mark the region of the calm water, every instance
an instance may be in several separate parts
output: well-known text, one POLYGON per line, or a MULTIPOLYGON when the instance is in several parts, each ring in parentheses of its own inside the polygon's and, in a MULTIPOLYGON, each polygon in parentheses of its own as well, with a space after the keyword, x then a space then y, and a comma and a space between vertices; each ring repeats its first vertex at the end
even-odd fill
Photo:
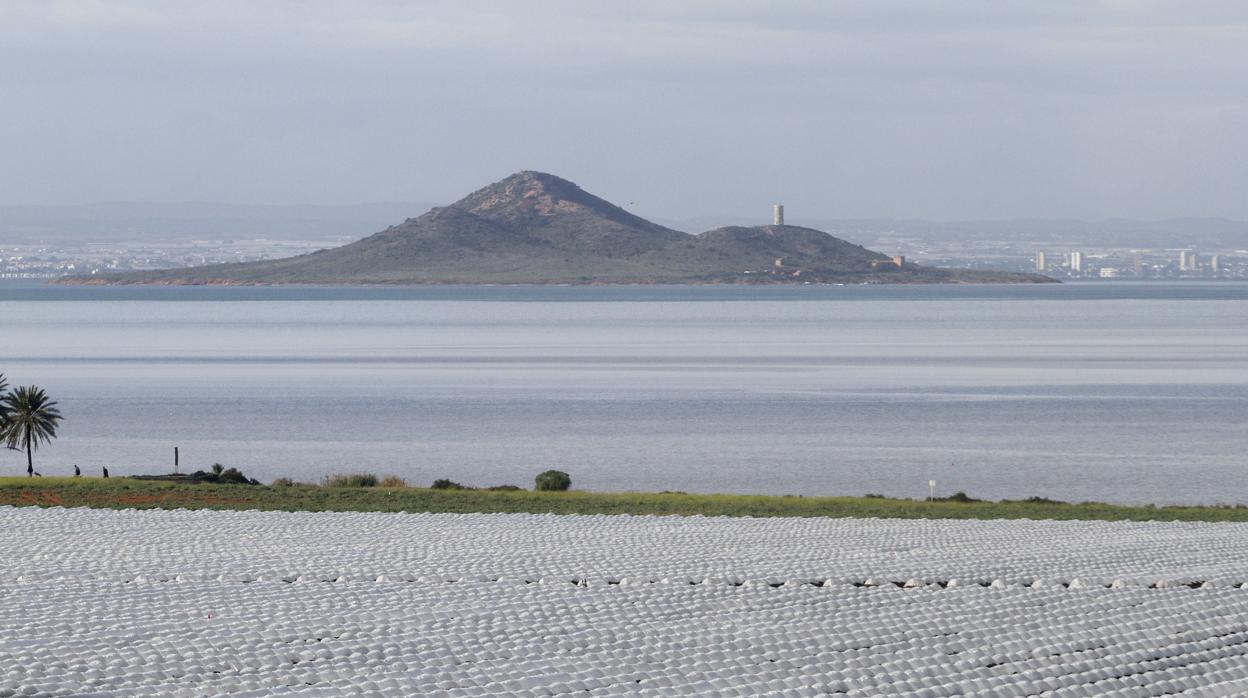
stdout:
MULTIPOLYGON (((223 462, 266 481, 279 475, 314 481, 327 473, 356 470, 398 474, 422 484, 444 476, 470 484, 531 484, 533 474, 550 467, 568 470, 581 488, 925 496, 929 477, 943 494, 958 490, 993 498, 1039 495, 1078 501, 1248 502, 1248 283, 1107 284, 1014 287, 564 288, 63 288, 26 284, 0 285, 0 368, 14 382, 42 384, 59 399, 66 418, 60 439, 35 455, 43 474, 65 473, 77 462, 91 475, 104 463, 117 473, 168 472, 176 444, 188 470, 223 462)), ((23 472, 21 453, 0 451, 0 472, 23 472)))

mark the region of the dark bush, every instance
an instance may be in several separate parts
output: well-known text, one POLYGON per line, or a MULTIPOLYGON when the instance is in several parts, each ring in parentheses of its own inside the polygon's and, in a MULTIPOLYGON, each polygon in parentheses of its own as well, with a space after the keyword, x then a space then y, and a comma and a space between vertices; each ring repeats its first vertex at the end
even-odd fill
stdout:
POLYGON ((247 477, 237 468, 226 468, 219 463, 213 465, 210 472, 196 471, 188 477, 193 481, 206 483, 229 484, 261 484, 257 481, 247 477))
POLYGON ((540 491, 565 491, 569 489, 571 484, 571 478, 567 473, 555 470, 548 470, 538 475, 535 479, 535 488, 540 491))
POLYGON ((1038 496, 1032 496, 1022 500, 1024 503, 1050 505, 1057 505, 1066 504, 1066 502, 1038 496))
POLYGON ((936 501, 960 503, 974 503, 984 501, 971 497, 962 491, 958 491, 947 497, 940 498, 936 498, 936 501))
POLYGON ((432 489, 445 490, 460 490, 473 489, 451 480, 443 478, 434 481, 431 487, 432 489))
POLYGON ((885 495, 876 493, 868 493, 863 495, 862 494, 863 498, 874 499, 886 499, 885 495))
POLYGON ((251 484, 251 480, 244 475, 241 471, 236 468, 232 467, 223 470, 218 476, 218 481, 223 483, 240 484, 251 484))
POLYGON ((272 481, 271 485, 277 487, 291 487, 295 485, 295 482, 290 478, 285 477, 281 477, 276 479, 272 481))
POLYGON ((379 480, 376 475, 367 473, 357 473, 355 474, 332 474, 326 477, 323 481, 323 486, 328 487, 375 487, 379 484, 379 480))
POLYGON ((522 491, 523 488, 513 485, 507 484, 503 484, 505 485, 500 485, 488 487, 487 490, 492 491, 522 491))

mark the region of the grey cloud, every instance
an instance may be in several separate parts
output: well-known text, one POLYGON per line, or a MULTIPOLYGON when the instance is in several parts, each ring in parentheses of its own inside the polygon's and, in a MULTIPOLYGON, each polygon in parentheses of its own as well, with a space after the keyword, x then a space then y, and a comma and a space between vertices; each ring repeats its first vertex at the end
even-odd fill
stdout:
POLYGON ((519 168, 548 169, 656 217, 753 213, 782 197, 798 217, 916 216, 938 218, 1248 215, 1239 187, 1248 171, 1243 155, 1248 142, 1248 5, 1236 2, 891 2, 527 2, 253 2, 173 3, 133 0, 17 1, 0 7, 0 95, 6 114, 0 121, 0 197, 9 203, 111 200, 215 200, 261 203, 336 203, 378 200, 448 200, 519 168))

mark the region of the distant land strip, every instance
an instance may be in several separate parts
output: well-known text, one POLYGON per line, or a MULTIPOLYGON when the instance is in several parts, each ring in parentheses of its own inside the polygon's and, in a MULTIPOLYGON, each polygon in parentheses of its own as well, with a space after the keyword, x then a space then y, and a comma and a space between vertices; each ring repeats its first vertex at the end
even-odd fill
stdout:
MULTIPOLYGON (((1209 356, 1159 358, 1145 354, 1108 356, 1100 355, 1081 355, 1047 356, 1032 354, 1013 354, 1009 356, 934 356, 920 357, 898 356, 830 355, 757 356, 753 355, 622 355, 581 356, 541 355, 489 356, 474 355, 383 356, 354 354, 331 356, 300 355, 142 356, 93 355, 46 357, 28 355, 5 357, 8 363, 76 364, 87 362, 113 364, 174 365, 257 364, 288 365, 325 365, 348 364, 388 365, 577 366, 633 366, 647 368, 678 366, 684 368, 748 366, 952 366, 1015 365, 1146 364, 1198 366, 1203 365, 1220 365, 1240 358, 1237 350, 1229 350, 1224 354, 1209 356)), ((1159 344, 1148 347, 1153 350, 1170 346, 1159 344)))
POLYGON ((303 484, 286 485, 198 484, 113 478, 42 478, 0 477, 0 506, 82 507, 120 509, 177 509, 466 513, 511 513, 605 515, 642 515, 939 519, 1024 519, 1134 521, 1248 521, 1248 507, 1241 505, 1178 506, 1118 505, 1097 502, 1067 503, 1037 498, 997 502, 976 500, 960 494, 934 501, 878 497, 776 496, 760 495, 567 491, 559 492, 425 489, 417 487, 333 487, 303 484))

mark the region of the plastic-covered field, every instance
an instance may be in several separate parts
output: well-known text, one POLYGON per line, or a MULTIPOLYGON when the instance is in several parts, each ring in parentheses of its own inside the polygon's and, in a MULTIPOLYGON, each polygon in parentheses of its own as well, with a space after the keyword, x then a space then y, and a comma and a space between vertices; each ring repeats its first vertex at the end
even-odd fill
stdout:
POLYGON ((755 519, 577 516, 220 512, 0 508, 0 695, 378 695, 625 695, 1080 696, 1243 695, 1248 693, 1248 583, 1248 526, 1238 524, 820 519, 755 519))

